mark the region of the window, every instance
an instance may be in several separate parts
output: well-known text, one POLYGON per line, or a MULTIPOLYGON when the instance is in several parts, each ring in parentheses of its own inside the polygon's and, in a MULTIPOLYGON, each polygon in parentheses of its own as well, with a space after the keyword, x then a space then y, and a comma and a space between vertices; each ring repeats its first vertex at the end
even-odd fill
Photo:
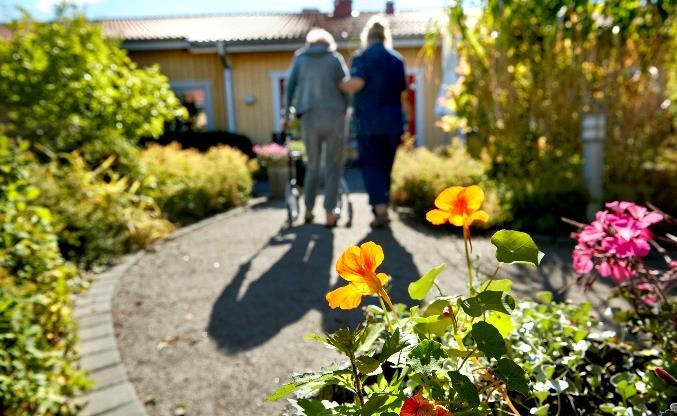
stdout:
POLYGON ((188 120, 178 123, 176 128, 179 132, 187 130, 194 131, 212 130, 215 128, 211 94, 211 81, 181 81, 177 82, 172 82, 171 86, 177 97, 187 110, 189 116, 188 120))

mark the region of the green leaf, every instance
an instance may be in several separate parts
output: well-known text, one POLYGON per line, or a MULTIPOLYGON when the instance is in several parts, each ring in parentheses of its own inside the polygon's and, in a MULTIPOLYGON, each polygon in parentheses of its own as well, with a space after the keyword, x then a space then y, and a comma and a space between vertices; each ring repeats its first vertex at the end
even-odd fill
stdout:
POLYGON ((514 391, 518 392, 526 396, 529 394, 529 380, 524 370, 520 366, 510 359, 506 358, 501 358, 498 362, 496 370, 496 374, 505 384, 508 389, 514 391))
POLYGON ((373 394, 368 400, 365 405, 360 414, 362 416, 370 416, 378 414, 380 409, 388 400, 389 396, 386 394, 373 394))
POLYGON ((514 298, 510 295, 501 291, 488 290, 480 293, 476 296, 483 310, 488 310, 501 312, 510 315, 514 309, 516 304, 514 298))
POLYGON ((420 373, 429 376, 444 369, 444 361, 447 356, 439 342, 431 340, 424 340, 412 349, 408 356, 409 360, 409 365, 412 371, 416 373, 420 373))
POLYGON ((397 329, 385 339, 383 347, 379 356, 379 361, 383 363, 390 357, 395 354, 399 352, 403 349, 408 345, 405 341, 401 340, 400 331, 401 330, 397 329))
POLYGON ((369 374, 373 372, 378 369, 381 363, 380 361, 374 358, 367 356, 361 356, 356 359, 356 365, 359 371, 364 374, 369 374))
POLYGON ((448 373, 453 389, 458 393, 459 397, 472 407, 476 407, 479 405, 480 401, 477 389, 473 382, 466 376, 457 371, 452 371, 448 373))
POLYGON ((270 396, 266 398, 266 401, 274 401, 284 397, 302 388, 307 387, 319 388, 325 385, 334 384, 336 381, 335 376, 352 373, 351 371, 346 369, 328 368, 319 372, 305 373, 293 377, 293 381, 285 384, 273 392, 270 396))
POLYGON ((506 351, 505 343, 499 331, 494 326, 483 321, 480 321, 474 324, 469 334, 472 338, 480 351, 489 357, 500 358, 506 351))
POLYGON ((459 299, 458 304, 464 311, 468 315, 472 317, 478 317, 482 315, 483 310, 478 298, 476 297, 472 297, 465 299, 459 299))
POLYGON ((497 279, 495 280, 490 280, 482 283, 478 291, 479 292, 490 290, 508 292, 510 292, 512 288, 512 281, 509 279, 497 279))
POLYGON ((492 312, 487 316, 486 322, 496 327, 503 337, 503 338, 507 338, 510 333, 514 330, 514 326, 512 320, 510 316, 503 313, 497 312, 492 312))
POLYGON ((491 237, 491 243, 497 247, 496 257, 499 262, 511 264, 512 263, 522 263, 531 264, 538 266, 544 254, 539 249, 531 237, 527 233, 510 230, 500 230, 491 237))
POLYGON ((445 267, 445 264, 441 264, 441 265, 434 267, 421 277, 417 280, 409 284, 408 288, 408 292, 410 297, 415 300, 422 300, 433 286, 434 282, 437 277, 445 267))

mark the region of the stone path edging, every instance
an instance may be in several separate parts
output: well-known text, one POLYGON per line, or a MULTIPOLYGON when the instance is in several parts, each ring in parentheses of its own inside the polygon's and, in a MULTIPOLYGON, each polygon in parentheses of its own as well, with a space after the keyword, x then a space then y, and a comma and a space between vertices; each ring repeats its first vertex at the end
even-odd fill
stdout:
POLYGON ((137 253, 123 257, 120 262, 104 272, 97 275, 94 282, 87 292, 77 298, 73 314, 78 323, 79 349, 81 356, 80 363, 81 367, 95 383, 93 387, 83 399, 87 403, 79 416, 147 416, 145 409, 128 379, 118 350, 111 312, 112 298, 119 279, 145 253, 142 251, 137 253))
MULTIPOLYGON (((81 367, 95 383, 93 387, 82 399, 86 404, 79 416, 148 416, 148 415, 133 386, 128 380, 117 345, 111 312, 113 296, 120 277, 145 254, 146 249, 123 257, 118 263, 95 277, 94 282, 88 291, 76 298, 73 316, 77 321, 78 325, 80 360, 81 367)), ((245 206, 236 208, 182 228, 159 240, 149 247, 150 251, 157 244, 174 239, 202 228, 222 219, 243 213, 248 207, 265 201, 265 198, 253 198, 245 206)))

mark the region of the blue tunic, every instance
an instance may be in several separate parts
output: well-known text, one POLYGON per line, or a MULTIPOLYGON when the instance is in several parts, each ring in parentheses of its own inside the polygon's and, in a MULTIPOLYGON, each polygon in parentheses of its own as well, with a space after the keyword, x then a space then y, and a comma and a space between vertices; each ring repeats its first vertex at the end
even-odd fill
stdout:
POLYGON ((386 49, 382 43, 375 43, 362 52, 352 58, 351 75, 362 79, 366 82, 363 89, 354 94, 353 101, 356 122, 357 136, 386 135, 402 135, 404 122, 401 99, 401 94, 406 88, 406 80, 404 63, 402 58, 396 51, 386 49))

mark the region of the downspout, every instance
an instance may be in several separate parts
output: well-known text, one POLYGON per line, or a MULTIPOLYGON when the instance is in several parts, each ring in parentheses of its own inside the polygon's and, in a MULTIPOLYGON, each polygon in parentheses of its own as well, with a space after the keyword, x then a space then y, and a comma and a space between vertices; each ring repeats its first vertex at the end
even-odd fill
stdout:
POLYGON ((232 66, 225 47, 225 42, 219 41, 217 44, 217 51, 224 67, 224 96, 227 115, 227 119, 228 131, 235 133, 237 129, 235 113, 235 103, 233 90, 232 73, 232 66))

